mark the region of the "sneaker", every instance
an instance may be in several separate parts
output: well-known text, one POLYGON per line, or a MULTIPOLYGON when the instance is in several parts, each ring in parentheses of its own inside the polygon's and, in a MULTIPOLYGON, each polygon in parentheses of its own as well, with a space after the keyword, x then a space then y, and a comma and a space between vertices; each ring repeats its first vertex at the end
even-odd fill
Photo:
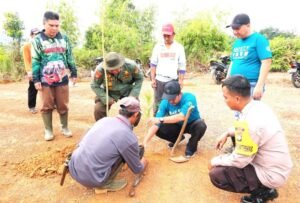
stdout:
MULTIPOLYGON (((172 149, 175 143, 169 142, 168 145, 169 148, 172 149)), ((179 141, 179 145, 185 138, 185 136, 183 135, 180 142, 179 141)))
POLYGON ((48 130, 45 130, 44 138, 46 141, 50 141, 54 139, 54 136, 52 132, 48 130))
POLYGON ((245 196, 241 198, 241 203, 264 203, 270 200, 273 200, 278 197, 278 193, 276 189, 264 188, 263 189, 259 189, 257 193, 256 191, 254 195, 254 193, 249 196, 245 196))
POLYGON ((111 182, 101 187, 95 188, 95 192, 96 194, 100 194, 109 192, 113 192, 118 191, 124 188, 127 184, 127 180, 123 179, 119 180, 114 180, 111 182))
POLYGON ((196 152, 197 151, 192 152, 191 150, 187 149, 186 148, 185 157, 188 159, 195 156, 196 152))
POLYGON ((36 114, 38 112, 35 108, 34 106, 33 108, 29 108, 29 112, 33 114, 36 114))
POLYGON ((64 136, 68 138, 68 137, 72 137, 72 132, 67 128, 62 128, 61 131, 64 136))

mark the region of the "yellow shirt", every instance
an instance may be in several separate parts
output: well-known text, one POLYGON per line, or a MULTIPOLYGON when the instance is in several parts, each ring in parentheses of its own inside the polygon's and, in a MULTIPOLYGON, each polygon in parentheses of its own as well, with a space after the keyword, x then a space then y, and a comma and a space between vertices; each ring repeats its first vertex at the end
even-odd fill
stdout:
POLYGON ((29 42, 27 43, 23 46, 23 56, 25 68, 26 72, 32 72, 32 67, 31 52, 31 43, 29 42))

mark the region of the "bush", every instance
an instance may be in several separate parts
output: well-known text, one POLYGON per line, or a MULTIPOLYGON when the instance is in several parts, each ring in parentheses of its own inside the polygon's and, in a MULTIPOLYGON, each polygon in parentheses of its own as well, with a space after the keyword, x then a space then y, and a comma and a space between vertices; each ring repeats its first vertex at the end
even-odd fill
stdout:
POLYGON ((300 51, 300 38, 292 38, 276 37, 270 41, 270 44, 273 56, 272 60, 272 64, 271 71, 275 72, 282 71, 287 71, 289 68, 289 63, 294 60, 299 60, 300 56, 296 54, 300 51))
POLYGON ((11 72, 12 68, 12 62, 10 58, 11 57, 9 53, 5 49, 3 46, 0 46, 0 73, 3 74, 7 74, 11 72))
POLYGON ((73 54, 76 62, 76 66, 80 69, 81 68, 87 70, 94 70, 96 65, 94 60, 98 57, 102 56, 102 54, 100 51, 96 50, 90 50, 83 48, 79 49, 77 48, 73 50, 73 54))
POLYGON ((219 52, 223 52, 229 50, 229 46, 230 38, 226 34, 222 32, 216 24, 211 19, 207 18, 202 18, 200 17, 186 22, 186 23, 179 31, 177 35, 177 39, 182 43, 185 49, 188 63, 193 66, 198 66, 203 67, 203 64, 207 65, 209 63, 211 56, 215 55, 219 52))

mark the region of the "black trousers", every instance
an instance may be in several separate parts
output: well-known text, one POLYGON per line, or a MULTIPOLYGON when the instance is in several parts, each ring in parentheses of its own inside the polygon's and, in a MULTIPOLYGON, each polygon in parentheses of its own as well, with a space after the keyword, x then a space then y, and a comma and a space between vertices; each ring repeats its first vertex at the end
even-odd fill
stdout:
MULTIPOLYGON (((198 142, 203 136, 207 128, 206 124, 205 124, 204 120, 200 119, 198 119, 187 125, 185 129, 184 133, 188 133, 191 134, 191 138, 189 140, 187 144, 187 149, 192 152, 195 152, 197 149, 198 142)), ((156 134, 157 136, 170 142, 175 143, 179 135, 182 125, 175 123, 177 124, 162 124, 156 134)))
POLYGON ((36 107, 36 101, 37 93, 38 91, 36 89, 32 80, 29 81, 28 94, 28 108, 32 108, 36 107))
POLYGON ((255 170, 253 166, 249 164, 245 167, 241 169, 236 167, 222 166, 213 167, 209 174, 211 182, 217 187, 224 190, 232 192, 241 193, 250 193, 255 190, 262 186, 262 184, 259 180, 256 174, 255 170))

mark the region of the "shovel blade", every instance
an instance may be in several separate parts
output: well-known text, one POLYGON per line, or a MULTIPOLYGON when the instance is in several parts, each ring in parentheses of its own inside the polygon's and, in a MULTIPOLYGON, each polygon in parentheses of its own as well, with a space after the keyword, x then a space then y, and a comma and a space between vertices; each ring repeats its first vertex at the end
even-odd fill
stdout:
POLYGON ((170 160, 176 163, 180 163, 187 162, 189 159, 184 156, 180 155, 182 156, 172 157, 170 157, 170 160))

